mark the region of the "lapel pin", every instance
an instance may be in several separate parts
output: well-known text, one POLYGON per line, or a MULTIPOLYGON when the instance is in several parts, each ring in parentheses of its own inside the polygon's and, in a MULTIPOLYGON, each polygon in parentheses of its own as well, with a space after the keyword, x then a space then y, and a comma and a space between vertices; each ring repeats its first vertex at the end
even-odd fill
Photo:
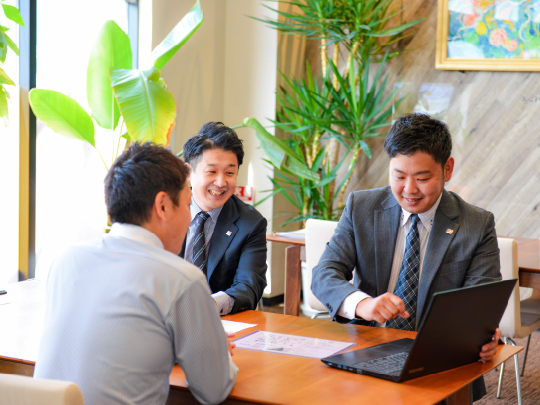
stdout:
POLYGON ((227 236, 231 236, 232 232, 231 231, 227 231, 226 234, 227 236))
POLYGON ((453 234, 453 230, 451 229, 447 229, 446 232, 448 234, 453 234))

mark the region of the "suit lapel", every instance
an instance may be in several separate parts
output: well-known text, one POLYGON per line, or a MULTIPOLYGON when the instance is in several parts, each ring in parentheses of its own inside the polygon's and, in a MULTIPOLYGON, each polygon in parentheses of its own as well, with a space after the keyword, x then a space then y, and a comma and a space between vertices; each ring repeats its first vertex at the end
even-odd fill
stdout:
POLYGON ((187 238, 187 233, 186 236, 185 236, 181 251, 179 255, 181 258, 185 258, 185 254, 187 238))
POLYGON ((382 209, 374 211, 374 226, 375 248, 375 272, 377 279, 377 296, 387 292, 391 272, 396 240, 397 238, 397 232, 401 215, 401 208, 396 200, 391 193, 382 203, 382 209))
POLYGON ((435 215, 424 259, 418 293, 417 328, 422 315, 423 308, 425 304, 430 287, 445 255, 447 250, 455 236, 459 227, 459 223, 455 221, 459 214, 459 210, 455 201, 447 191, 443 190, 441 201, 435 215), (451 232, 446 232, 451 229, 451 232))
POLYGON ((225 204, 218 218, 211 240, 208 252, 209 252, 207 266, 207 279, 209 280, 216 267, 238 231, 238 227, 234 223, 238 219, 239 214, 232 196, 225 204))

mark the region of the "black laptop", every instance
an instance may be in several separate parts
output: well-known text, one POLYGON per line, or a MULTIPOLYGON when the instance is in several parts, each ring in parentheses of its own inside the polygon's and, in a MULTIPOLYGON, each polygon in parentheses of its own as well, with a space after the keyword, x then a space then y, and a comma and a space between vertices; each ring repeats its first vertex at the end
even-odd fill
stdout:
POLYGON ((355 373, 368 375, 393 381, 400 382, 426 375, 436 373, 478 361, 481 347, 491 340, 504 312, 517 279, 511 279, 448 291, 435 293, 427 314, 415 339, 402 339, 371 347, 332 356, 321 359, 326 365, 355 373))

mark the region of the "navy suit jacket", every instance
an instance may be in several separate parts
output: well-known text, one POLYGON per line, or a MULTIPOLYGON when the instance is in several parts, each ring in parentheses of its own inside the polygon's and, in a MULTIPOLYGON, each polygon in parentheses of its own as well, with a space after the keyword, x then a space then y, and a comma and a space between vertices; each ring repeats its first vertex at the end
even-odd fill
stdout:
MULTIPOLYGON (((242 202, 239 198, 233 195, 224 205, 217 221, 210 243, 208 251, 207 270, 207 278, 212 293, 223 291, 235 299, 232 313, 256 308, 266 286, 267 254, 266 237, 267 221, 255 208, 242 202)), ((186 241, 179 256, 184 257, 185 253, 186 241)))

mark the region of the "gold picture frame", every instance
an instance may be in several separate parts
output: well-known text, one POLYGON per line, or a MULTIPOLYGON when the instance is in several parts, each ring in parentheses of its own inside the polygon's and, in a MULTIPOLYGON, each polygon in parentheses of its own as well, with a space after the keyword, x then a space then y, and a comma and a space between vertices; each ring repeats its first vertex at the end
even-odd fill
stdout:
POLYGON ((531 48, 532 41, 540 41, 540 35, 533 35, 539 32, 540 26, 536 23, 537 28, 528 28, 532 23, 528 20, 531 13, 540 13, 540 0, 532 0, 528 2, 508 4, 508 10, 500 9, 506 0, 495 2, 495 0, 438 0, 435 68, 439 70, 507 71, 540 71, 540 47, 531 48), (450 23, 455 37, 460 37, 461 41, 449 41, 450 23), (449 57, 448 43, 451 43, 453 53, 461 56, 449 57), (475 51, 475 58, 462 57, 470 50, 475 51), (512 20, 506 20, 494 18, 508 15, 512 20), (466 13, 450 11, 450 2, 454 10, 465 10, 466 13), (489 57, 479 56, 482 51, 482 55, 493 53, 497 57, 489 57), (516 12, 514 4, 525 7, 516 12), (516 29, 523 16, 527 17, 520 26, 516 29), (525 23, 529 24, 525 33, 523 29, 525 23), (453 44, 460 43, 461 49, 453 44), (520 56, 515 56, 521 52, 520 56))

